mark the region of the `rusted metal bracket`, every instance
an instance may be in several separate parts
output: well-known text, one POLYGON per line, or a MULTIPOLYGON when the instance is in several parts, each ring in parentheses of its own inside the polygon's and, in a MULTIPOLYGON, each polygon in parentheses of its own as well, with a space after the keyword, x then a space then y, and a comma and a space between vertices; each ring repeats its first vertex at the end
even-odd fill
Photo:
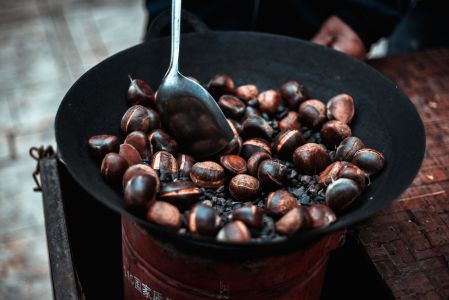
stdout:
POLYGON ((31 147, 29 150, 29 154, 35 161, 36 159, 36 167, 32 174, 34 180, 36 184, 36 186, 32 189, 36 192, 41 192, 42 188, 39 180, 38 177, 40 173, 40 166, 39 161, 44 158, 52 158, 56 156, 56 154, 52 146, 50 145, 44 148, 43 144, 42 146, 38 147, 31 147))

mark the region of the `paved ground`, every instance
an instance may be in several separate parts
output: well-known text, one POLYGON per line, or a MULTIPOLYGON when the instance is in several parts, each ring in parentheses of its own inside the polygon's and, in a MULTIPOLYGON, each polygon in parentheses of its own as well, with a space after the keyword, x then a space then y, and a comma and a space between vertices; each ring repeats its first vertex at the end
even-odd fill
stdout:
POLYGON ((2 0, 0 12, 0 187, 0 299, 51 299, 52 295, 41 199, 41 195, 33 192, 33 181, 31 176, 35 163, 28 155, 28 149, 32 146, 54 144, 53 120, 62 97, 75 80, 91 67, 112 54, 140 42, 145 18, 142 1, 134 0, 99 0, 95 1, 55 0, 2 0))

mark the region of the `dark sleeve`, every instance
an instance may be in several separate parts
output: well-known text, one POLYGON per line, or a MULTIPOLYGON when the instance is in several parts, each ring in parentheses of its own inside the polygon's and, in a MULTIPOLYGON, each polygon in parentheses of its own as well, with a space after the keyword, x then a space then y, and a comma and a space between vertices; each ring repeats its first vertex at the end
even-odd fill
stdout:
POLYGON ((352 28, 359 36, 367 49, 380 38, 388 36, 393 30, 398 23, 408 7, 410 1, 404 0, 351 0, 334 14, 337 16, 352 28))

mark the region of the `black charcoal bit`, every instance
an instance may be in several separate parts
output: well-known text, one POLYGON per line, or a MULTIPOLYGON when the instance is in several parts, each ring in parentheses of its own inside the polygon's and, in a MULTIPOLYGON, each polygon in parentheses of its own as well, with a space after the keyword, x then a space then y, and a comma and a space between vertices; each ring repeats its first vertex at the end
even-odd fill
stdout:
POLYGON ((331 162, 335 162, 336 160, 336 152, 334 151, 329 151, 328 153, 331 160, 331 162))
POLYGON ((217 193, 222 193, 225 189, 224 185, 222 185, 215 190, 217 193))
POLYGON ((300 179, 303 184, 309 184, 312 180, 312 176, 306 175, 302 175, 300 179))
POLYGON ((308 140, 312 135, 312 132, 309 130, 308 130, 303 133, 304 139, 308 140))
POLYGON ((262 113, 262 115, 261 115, 263 119, 265 119, 267 121, 271 120, 270 119, 267 113, 262 113))
POLYGON ((255 98, 252 99, 247 102, 249 106, 256 107, 260 106, 259 105, 259 103, 257 99, 255 98))

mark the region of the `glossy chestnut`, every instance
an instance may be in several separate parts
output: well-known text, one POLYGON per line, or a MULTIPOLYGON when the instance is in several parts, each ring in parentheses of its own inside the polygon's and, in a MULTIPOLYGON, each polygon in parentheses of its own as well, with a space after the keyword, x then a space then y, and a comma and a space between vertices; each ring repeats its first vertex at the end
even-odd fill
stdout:
POLYGON ((278 191, 271 192, 268 196, 265 201, 265 212, 269 215, 273 217, 281 217, 294 208, 298 206, 296 199, 294 196, 285 190, 276 190, 278 191))
POLYGON ((350 124, 354 116, 355 112, 355 108, 353 99, 350 95, 342 93, 344 94, 339 94, 333 97, 328 101, 327 106, 327 116, 329 120, 337 120, 341 122, 346 124, 350 124))
POLYGON ((139 153, 142 159, 147 160, 151 157, 151 150, 149 142, 147 137, 146 134, 140 131, 133 131, 126 136, 124 143, 132 145, 139 153))
POLYGON ((119 149, 120 143, 117 137, 112 135, 97 135, 89 138, 88 143, 91 154, 97 159, 103 159, 106 154, 112 152, 118 153, 119 149))
POLYGON ((357 182, 351 179, 345 178, 339 178, 328 186, 325 194, 326 200, 326 204, 331 207, 334 212, 339 213, 345 209, 357 199, 360 195, 362 191, 357 182))
POLYGON ((162 201, 153 201, 149 206, 146 217, 148 221, 154 223, 167 227, 175 229, 179 229, 182 224, 182 220, 181 215, 179 211, 176 207, 169 203, 162 201))
POLYGON ((147 83, 140 79, 134 79, 129 76, 130 84, 128 89, 127 96, 128 102, 132 105, 141 105, 146 107, 155 108, 155 95, 152 89, 147 83))
POLYGON ((196 163, 193 157, 189 155, 185 154, 181 154, 177 157, 178 171, 180 176, 183 177, 189 177, 190 175, 191 170, 194 164, 196 163))
POLYGON ((234 221, 227 224, 221 229, 217 235, 217 240, 221 241, 230 242, 242 242, 250 240, 251 236, 250 232, 246 226, 243 222, 236 220, 238 221, 234 221))
POLYGON ((264 213, 263 209, 255 205, 251 205, 247 206, 244 206, 239 208, 235 210, 231 213, 231 219, 234 221, 238 220, 243 222, 244 223, 249 227, 258 228, 262 228, 263 226, 263 219, 264 213))
POLYGON ((336 161, 325 168, 325 170, 321 172, 319 176, 318 183, 322 186, 327 186, 337 179, 339 178, 338 175, 344 164, 340 161, 336 161))
POLYGON ((307 209, 302 206, 297 206, 289 211, 283 216, 275 223, 275 228, 276 232, 284 235, 291 236, 300 230, 307 227, 309 218, 307 209))
POLYGON ((224 155, 230 154, 239 155, 241 151, 242 145, 242 139, 239 137, 241 136, 234 136, 234 137, 227 145, 223 150, 221 154, 224 155))
POLYGON ((122 179, 123 174, 124 174, 128 167, 128 163, 123 157, 116 153, 112 152, 106 154, 102 161, 101 166, 101 174, 104 179, 108 182, 114 184, 119 183, 122 179))
POLYGON ((346 178, 354 180, 359 186, 362 191, 363 191, 366 185, 367 174, 357 166, 351 163, 345 162, 342 167, 338 173, 338 178, 346 178))
POLYGON ((312 143, 308 143, 299 147, 294 151, 293 156, 293 161, 296 167, 300 173, 308 175, 312 175, 317 173, 325 169, 330 163, 330 158, 324 146, 320 144, 312 143))
POLYGON ((239 119, 242 117, 245 111, 246 105, 238 98, 234 96, 230 95, 224 95, 219 98, 219 99, 218 103, 220 108, 226 117, 230 118, 239 119))
POLYGON ((266 120, 261 117, 255 116, 245 120, 242 125, 242 136, 243 140, 254 138, 261 138, 266 140, 270 140, 274 132, 273 128, 269 124, 266 120))
POLYGON ((355 153, 359 150, 364 148, 365 147, 364 143, 357 137, 353 136, 352 137, 348 137, 343 140, 337 148, 336 151, 336 159, 343 161, 351 161, 355 153))
POLYGON ((258 152, 264 152, 270 155, 271 155, 271 149, 267 141, 263 139, 255 138, 254 139, 250 139, 246 141, 243 143, 240 155, 245 159, 248 159, 253 153, 258 152))
POLYGON ((178 172, 178 165, 176 160, 174 156, 170 153, 166 151, 159 151, 155 153, 154 153, 151 159, 150 164, 151 167, 160 174, 161 177, 164 177, 168 175, 176 175, 178 172))
POLYGON ((308 93, 306 89, 303 84, 299 83, 296 81, 289 81, 281 86, 280 91, 280 93, 285 102, 290 110, 297 110, 300 104, 309 98, 308 93))
POLYGON ((351 162, 356 165, 370 176, 377 173, 383 169, 385 163, 385 159, 382 153, 373 149, 365 148, 357 151, 352 158, 351 162))
POLYGON ((156 191, 159 191, 160 184, 158 175, 154 169, 144 164, 136 164, 127 168, 123 175, 122 180, 122 184, 123 188, 125 188, 129 180, 135 176, 142 175, 146 175, 151 177, 155 180, 157 184, 156 187, 156 191))
POLYGON ((187 223, 189 231, 195 234, 210 236, 212 236, 216 234, 220 226, 221 219, 217 214, 214 208, 210 207, 210 206, 199 203, 194 206, 190 211, 187 218, 188 222, 187 223))
POLYGON ((284 186, 287 180, 287 168, 284 163, 276 159, 268 159, 262 161, 259 165, 257 176, 260 182, 263 189, 268 190, 279 188, 284 186))
POLYGON ((325 123, 322 125, 320 132, 323 144, 329 149, 333 149, 341 143, 341 141, 348 137, 350 137, 352 134, 351 128, 348 125, 337 120, 333 120, 325 123))
POLYGON ((258 89, 255 85, 249 84, 245 85, 242 85, 236 88, 235 93, 236 96, 243 100, 245 100, 247 101, 257 97, 258 93, 258 89))
POLYGON ((155 152, 163 150, 169 152, 174 155, 177 153, 178 149, 178 145, 176 141, 169 135, 164 131, 161 129, 155 129, 157 130, 153 130, 148 136, 148 139, 151 146, 153 152, 155 152))
POLYGON ((247 165, 248 173, 253 176, 257 176, 257 173, 260 163, 265 160, 270 159, 271 159, 271 155, 266 152, 255 152, 248 158, 247 163, 247 165))
POLYGON ((264 112, 273 115, 277 112, 277 110, 282 103, 282 99, 280 94, 274 90, 272 88, 261 93, 257 96, 257 99, 259 103, 259 108, 261 112, 264 112))
POLYGON ((173 182, 163 183, 160 188, 159 195, 159 200, 165 201, 170 203, 174 205, 180 209, 188 209, 194 204, 200 200, 201 192, 199 188, 191 181, 175 181, 173 182))
POLYGON ((213 188, 217 188, 222 185, 223 185, 226 178, 225 170, 222 166, 212 161, 206 161, 202 162, 198 162, 195 164, 193 166, 190 173, 190 177, 195 184, 201 187, 213 188))
POLYGON ((334 222, 335 222, 337 218, 335 214, 329 206, 322 204, 317 204, 310 206, 307 208, 309 217, 309 227, 316 229, 319 228, 323 228, 328 226, 334 222))
POLYGON ((238 174, 242 174, 247 172, 247 165, 245 160, 241 157, 237 155, 225 155, 220 158, 220 162, 221 164, 225 169, 227 171, 231 174, 235 175, 238 174))
POLYGON ((133 131, 139 131, 146 132, 150 131, 154 129, 161 128, 161 123, 159 115, 157 112, 149 108, 147 108, 141 105, 134 105, 127 110, 123 116, 121 122, 121 131, 127 134, 133 131))
POLYGON ((300 104, 298 111, 301 123, 310 128, 320 128, 326 120, 326 107, 324 103, 319 100, 315 99, 307 100, 300 104))
POLYGON ((218 100, 222 95, 226 94, 230 94, 230 95, 234 94, 234 90, 235 86, 233 79, 230 76, 222 74, 218 74, 213 77, 209 82, 206 87, 210 94, 212 95, 214 99, 218 100))
MULTIPOLYGON (((243 120, 245 120, 254 117, 260 117, 261 115, 261 113, 259 109, 255 107, 251 106, 247 106, 246 108, 243 116, 243 120)), ((248 105, 250 104, 249 102, 248 105)))
POLYGON ((296 130, 300 130, 301 126, 299 119, 299 115, 300 114, 295 111, 289 111, 285 117, 278 122, 279 129, 282 131, 289 130, 287 129, 296 130))
POLYGON ((305 140, 301 131, 297 130, 285 130, 287 131, 282 131, 275 137, 274 142, 273 148, 278 157, 283 160, 292 161, 292 156, 295 149, 305 143, 305 140))
POLYGON ((260 185, 259 180, 254 177, 250 175, 242 174, 234 176, 231 180, 229 184, 229 191, 232 197, 240 201, 249 200, 253 200, 259 195, 260 185))
POLYGON ((159 184, 159 178, 147 175, 138 175, 131 178, 127 183, 124 190, 124 204, 127 209, 134 212, 143 212, 146 210, 148 203, 154 199, 156 195, 159 184))
POLYGON ((129 144, 121 144, 119 148, 119 155, 123 157, 127 162, 129 166, 136 165, 134 164, 139 164, 142 160, 142 159, 139 153, 134 146, 133 146, 129 144))

